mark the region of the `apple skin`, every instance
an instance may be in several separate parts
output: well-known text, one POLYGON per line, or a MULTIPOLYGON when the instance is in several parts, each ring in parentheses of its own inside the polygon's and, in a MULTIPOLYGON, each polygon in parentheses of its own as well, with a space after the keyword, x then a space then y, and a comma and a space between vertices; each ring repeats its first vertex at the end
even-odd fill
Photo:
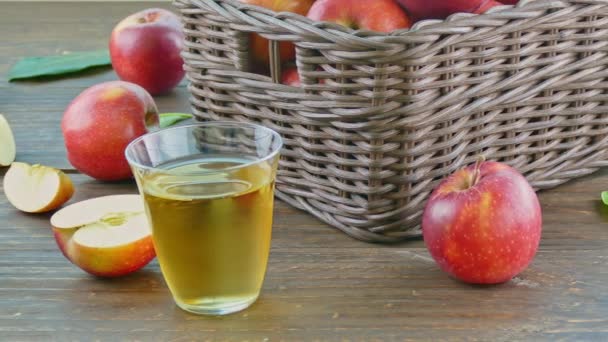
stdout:
POLYGON ((35 212, 40 213, 45 212, 56 209, 70 200, 73 195, 75 191, 73 184, 69 176, 62 171, 58 170, 57 171, 60 178, 60 190, 48 205, 35 212))
POLYGON ((111 81, 92 86, 84 91, 71 102, 64 113, 61 125, 69 162, 79 171, 99 180, 112 181, 128 179, 132 177, 131 169, 124 155, 125 148, 131 141, 153 129, 158 128, 159 118, 157 109, 153 99, 143 88, 131 83, 120 81, 111 81))
POLYGON ((80 245, 74 242, 72 238, 74 234, 79 228, 67 229, 60 229, 53 227, 53 234, 59 248, 64 256, 71 262, 90 274, 100 277, 116 277, 123 276, 138 270, 146 265, 156 256, 152 236, 150 235, 136 241, 120 246, 108 248, 97 248, 80 245))
POLYGON ((504 5, 504 3, 493 0, 486 0, 472 13, 476 14, 482 14, 486 12, 490 9, 494 7, 504 5))
POLYGON ((403 0, 397 0, 411 17, 416 21, 427 19, 444 19, 452 14, 461 12, 466 13, 472 13, 482 5, 483 0, 403 0))
POLYGON ((399 6, 394 0, 377 0, 371 1, 349 0, 317 0, 308 13, 307 17, 313 20, 334 22, 353 29, 364 29, 381 32, 391 32, 398 29, 409 28, 412 23, 407 14, 399 6))
MULTIPOLYGON (((259 6, 265 8, 278 12, 290 12, 305 16, 308 11, 314 2, 314 0, 240 0, 242 3, 259 6)), ((253 59, 259 64, 257 67, 265 68, 269 68, 269 41, 266 39, 256 34, 252 34, 250 39, 251 50, 253 59)), ((279 43, 280 58, 282 62, 286 62, 295 59, 295 47, 293 43, 284 41, 279 43)))
POLYGON ((141 11, 131 15, 124 19, 113 29, 109 44, 110 54, 113 68, 121 80, 131 82, 141 86, 153 95, 165 93, 174 88, 183 78, 185 74, 183 66, 184 62, 180 54, 182 49, 184 37, 180 20, 177 15, 167 10, 156 8, 141 11))
POLYGON ((496 162, 485 162, 480 165, 478 183, 473 182, 476 166, 470 166, 454 173, 444 180, 432 193, 424 210, 422 224, 423 237, 428 250, 441 269, 455 278, 467 283, 484 284, 493 284, 506 282, 526 268, 535 256, 540 242, 542 223, 541 207, 534 191, 525 178, 516 170, 504 164, 496 162))
POLYGON ((295 87, 299 87, 301 86, 301 82, 299 76, 298 71, 296 67, 291 67, 284 70, 281 76, 281 83, 287 85, 295 87))
MULTIPOLYGON (((301 82, 297 67, 288 67, 283 70, 281 77, 281 83, 287 85, 294 87, 301 87, 301 82)), ((325 84, 325 79, 319 79, 317 84, 325 84)))

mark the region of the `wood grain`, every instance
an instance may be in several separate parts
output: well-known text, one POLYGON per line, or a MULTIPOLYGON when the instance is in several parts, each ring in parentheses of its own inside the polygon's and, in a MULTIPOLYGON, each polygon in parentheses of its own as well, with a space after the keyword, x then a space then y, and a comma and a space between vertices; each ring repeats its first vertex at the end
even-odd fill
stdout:
MULTIPOLYGON (((189 340, 323 340, 468 340, 511 341, 608 340, 608 208, 599 202, 599 190, 608 190, 608 173, 607 169, 540 194, 544 217, 544 228, 541 248, 531 267, 508 284, 488 287, 469 286, 450 279, 438 270, 420 240, 398 245, 372 245, 353 240, 306 214, 277 202, 270 261, 262 296, 249 310, 226 317, 213 318, 190 315, 174 307, 155 260, 141 271, 122 279, 104 280, 91 277, 69 263, 58 250, 52 237, 48 220, 51 214, 30 215, 17 212, 0 193, 0 340, 30 340, 47 341, 92 340, 180 341, 189 340)), ((57 80, 13 83, 0 82, 0 111, 6 115, 15 132, 20 161, 42 163, 66 169, 74 180, 77 192, 71 202, 102 195, 138 192, 133 182, 101 183, 79 174, 67 162, 59 125, 62 112, 69 101, 87 86, 116 77, 111 71, 96 71, 80 77, 57 80)), ((170 5, 155 3, 84 3, 77 6, 69 3, 3 3, 0 12, 0 76, 3 80, 9 68, 20 56, 103 47, 113 24, 127 14, 146 7, 170 5)), ((188 111, 187 92, 183 85, 171 94, 156 99, 161 111, 188 111)))

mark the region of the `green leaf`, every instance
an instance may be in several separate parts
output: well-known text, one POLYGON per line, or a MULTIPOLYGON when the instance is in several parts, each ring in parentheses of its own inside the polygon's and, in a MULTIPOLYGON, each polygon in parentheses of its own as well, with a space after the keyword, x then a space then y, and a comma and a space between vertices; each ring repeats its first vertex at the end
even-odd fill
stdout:
POLYGON ((111 65, 111 62, 108 49, 91 51, 73 52, 61 55, 34 57, 26 57, 17 62, 10 70, 8 74, 9 81, 45 76, 56 76, 81 71, 93 67, 111 65))
POLYGON ((608 191, 604 191, 603 193, 602 191, 601 197, 604 203, 604 204, 608 205, 608 191))
POLYGON ((165 128, 173 125, 184 120, 186 120, 192 118, 193 116, 192 114, 180 113, 164 113, 160 114, 160 126, 161 128, 165 128))

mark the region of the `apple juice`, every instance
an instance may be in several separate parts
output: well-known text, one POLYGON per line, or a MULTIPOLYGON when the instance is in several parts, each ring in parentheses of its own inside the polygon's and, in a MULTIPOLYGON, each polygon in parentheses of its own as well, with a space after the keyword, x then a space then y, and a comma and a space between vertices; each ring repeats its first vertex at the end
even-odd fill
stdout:
POLYGON ((264 162, 251 165, 252 160, 215 157, 167 163, 159 167, 172 172, 146 175, 143 181, 143 192, 158 259, 166 281, 178 305, 186 310, 201 307, 222 309, 225 305, 248 305, 256 299, 262 285, 268 259, 271 236, 274 185, 271 166, 264 162))

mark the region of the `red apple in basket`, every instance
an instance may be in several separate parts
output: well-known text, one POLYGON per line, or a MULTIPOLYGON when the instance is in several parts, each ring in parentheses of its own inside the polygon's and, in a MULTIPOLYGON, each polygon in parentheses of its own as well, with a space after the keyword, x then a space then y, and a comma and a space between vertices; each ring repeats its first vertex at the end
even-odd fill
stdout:
POLYGON ((433 192, 429 198, 423 213, 422 228, 425 243, 431 255, 442 269, 454 277, 468 283, 493 284, 507 281, 525 269, 536 254, 541 236, 542 216, 538 199, 533 189, 519 172, 507 165, 496 162, 483 162, 460 170, 446 178, 433 192))
POLYGON ((301 86, 301 82, 299 76, 298 71, 296 67, 291 67, 284 70, 281 76, 281 83, 287 85, 295 87, 299 87, 301 86))
POLYGON ((112 31, 109 45, 112 65, 120 79, 140 85, 153 95, 164 93, 175 87, 184 78, 183 60, 180 54, 184 37, 180 20, 177 15, 164 9, 152 8, 135 13, 122 20, 112 31))
MULTIPOLYGON (((302 85, 301 82, 298 71, 297 67, 293 66, 295 67, 289 67, 284 69, 281 76, 281 83, 287 85, 295 87, 299 87, 302 85)), ((323 79, 319 79, 317 84, 325 84, 326 81, 323 79)))
POLYGON ((394 0, 377 0, 371 1, 349 0, 317 0, 308 13, 307 17, 313 20, 334 22, 353 29, 364 29, 381 32, 390 32, 399 29, 411 27, 411 22, 408 16, 399 6, 394 0))
POLYGON ((119 81, 113 81, 96 85, 85 90, 71 102, 64 113, 61 125, 67 151, 67 156, 71 164, 81 172, 97 179, 111 181, 131 178, 132 174, 124 153, 126 146, 134 139, 158 127, 159 118, 157 109, 153 99, 143 88, 131 83, 119 81))
POLYGON ((115 277, 125 275, 140 269, 150 262, 156 256, 151 231, 144 210, 143 199, 138 195, 114 195, 95 198, 76 203, 59 210, 51 218, 51 224, 56 242, 65 257, 80 268, 91 274, 102 277, 115 277))
POLYGON ((481 14, 485 13, 490 9, 494 7, 504 5, 504 3, 493 0, 487 0, 483 2, 473 13, 477 14, 481 14))
MULTIPOLYGON (((260 6, 277 12, 291 12, 305 16, 308 11, 314 2, 314 0, 239 0, 242 2, 247 4, 260 6)), ((256 34, 251 34, 251 50, 253 58, 259 63, 263 63, 259 66, 267 69, 269 61, 269 41, 266 39, 256 34)), ((279 47, 281 61, 284 62, 294 59, 295 55, 295 46, 289 42, 280 42, 279 47)))
POLYGON ((490 0, 406 0, 397 0, 402 5, 412 18, 416 21, 427 19, 444 19, 455 13, 482 13, 479 9, 483 6, 487 8, 486 2, 490 0))

